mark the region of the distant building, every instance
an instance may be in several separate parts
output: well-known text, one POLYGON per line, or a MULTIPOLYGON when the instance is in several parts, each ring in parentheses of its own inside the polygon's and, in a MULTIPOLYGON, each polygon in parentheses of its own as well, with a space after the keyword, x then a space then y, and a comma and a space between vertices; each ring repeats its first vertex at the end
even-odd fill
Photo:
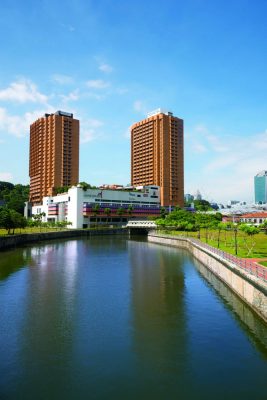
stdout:
POLYGON ((30 125, 30 157, 29 164, 30 186, 30 202, 34 204, 41 204, 43 197, 48 196, 53 196, 55 187, 67 186, 77 184, 79 180, 79 121, 73 118, 73 114, 59 111, 53 114, 46 114, 30 125))
POLYGON ((238 200, 230 200, 227 202, 227 206, 230 207, 234 205, 238 204, 241 202, 238 200))
POLYGON ((253 213, 243 214, 240 218, 240 222, 246 223, 248 224, 259 225, 263 223, 267 220, 267 212, 256 212, 258 213, 253 213))
POLYGON ((184 199, 185 197, 185 202, 188 203, 189 203, 193 202, 194 198, 194 196, 190 194, 185 194, 184 199))
POLYGON ((144 185, 155 185, 160 186, 161 196, 161 206, 174 206, 178 205, 182 207, 184 204, 184 160, 183 129, 183 120, 173 116, 172 112, 167 112, 160 109, 158 109, 148 114, 147 118, 134 124, 131 128, 131 185, 135 186, 144 185))
POLYGON ((267 171, 265 170, 264 170, 260 172, 254 177, 254 183, 255 199, 255 203, 262 204, 267 203, 267 171))
POLYGON ((149 216, 154 217, 159 217, 161 208, 160 203, 160 188, 157 186, 145 186, 138 191, 136 190, 129 191, 109 189, 89 189, 85 190, 79 185, 70 188, 67 193, 59 194, 55 196, 47 196, 42 199, 42 203, 32 207, 32 215, 44 213, 43 222, 56 222, 67 221, 71 223, 70 228, 86 228, 97 222, 97 224, 119 224, 126 223, 128 219, 145 219, 149 216))
POLYGON ((199 190, 198 189, 194 196, 194 200, 202 200, 202 196, 199 190))

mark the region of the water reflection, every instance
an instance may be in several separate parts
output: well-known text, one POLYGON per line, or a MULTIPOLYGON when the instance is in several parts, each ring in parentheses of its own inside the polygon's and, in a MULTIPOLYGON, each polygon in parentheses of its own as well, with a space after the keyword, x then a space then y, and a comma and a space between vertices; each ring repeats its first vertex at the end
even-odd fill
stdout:
POLYGON ((204 265, 198 261, 194 259, 194 264, 200 273, 211 286, 214 289, 216 293, 232 313, 240 325, 241 328, 245 330, 246 333, 248 333, 250 338, 254 345, 256 345, 263 355, 267 358, 267 332, 266 325, 257 315, 252 309, 245 304, 234 292, 230 290, 228 286, 219 279, 208 269, 204 265))
POLYGON ((250 310, 199 263, 195 262, 186 252, 138 240, 127 241, 122 237, 93 238, 55 242, 15 250, 4 255, 10 254, 10 263, 6 256, 0 258, 0 269, 4 270, 0 284, 0 399, 61 399, 67 400, 92 398, 107 399, 163 399, 167 398, 196 399, 263 399, 267 391, 266 375, 267 371, 266 356, 266 328, 250 310), (201 275, 196 271, 194 264, 200 269, 201 275))
MULTIPOLYGON (((156 398, 162 398, 167 387, 181 396, 184 389, 178 384, 186 385, 188 368, 187 339, 188 335, 185 311, 185 283, 183 265, 184 255, 171 248, 163 248, 157 245, 137 242, 128 242, 131 271, 131 290, 132 304, 134 349, 138 357, 139 367, 149 383, 150 387, 150 392, 154 390, 151 386, 159 379, 162 383, 153 394, 156 398), (176 380, 174 384, 174 375, 176 380)), ((146 382, 142 383, 146 388, 146 382)))
POLYGON ((31 262, 31 249, 29 248, 22 248, 24 249, 13 250, 1 251, 0 256, 0 281, 4 280, 10 276, 12 274, 18 271, 23 268, 27 267, 31 262))

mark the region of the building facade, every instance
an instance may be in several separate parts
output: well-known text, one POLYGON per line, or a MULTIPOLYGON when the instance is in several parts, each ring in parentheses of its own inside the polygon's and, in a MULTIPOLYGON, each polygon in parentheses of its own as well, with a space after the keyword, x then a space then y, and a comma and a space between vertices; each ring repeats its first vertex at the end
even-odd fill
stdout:
POLYGON ((148 216, 155 217, 160 217, 160 188, 156 186, 147 186, 143 187, 138 190, 112 190, 90 189, 85 190, 79 185, 70 188, 66 193, 53 196, 48 196, 44 197, 41 204, 32 207, 32 215, 44 213, 43 222, 56 222, 67 221, 71 223, 70 228, 77 229, 85 228, 89 227, 93 224, 121 224, 127 222, 128 219, 147 219, 148 216))
POLYGON ((241 223, 245 223, 253 225, 258 226, 265 222, 267 219, 267 212, 257 212, 255 213, 250 213, 244 214, 241 216, 240 216, 239 220, 241 223))
POLYGON ((173 116, 171 112, 165 112, 160 109, 148 114, 147 118, 134 124, 131 128, 131 183, 133 186, 144 185, 156 185, 161 187, 161 206, 174 206, 178 205, 182 207, 184 204, 184 155, 183 120, 173 116))
POLYGON ((254 177, 254 183, 255 199, 255 203, 262 204, 263 204, 267 203, 267 171, 265 170, 264 170, 260 172, 254 177))
POLYGON ((42 117, 36 120, 30 127, 30 160, 29 165, 30 187, 30 202, 34 204, 41 204, 44 196, 53 196, 55 188, 64 186, 77 184, 79 180, 79 120, 73 118, 73 114, 58 111, 53 114, 46 114, 42 117))

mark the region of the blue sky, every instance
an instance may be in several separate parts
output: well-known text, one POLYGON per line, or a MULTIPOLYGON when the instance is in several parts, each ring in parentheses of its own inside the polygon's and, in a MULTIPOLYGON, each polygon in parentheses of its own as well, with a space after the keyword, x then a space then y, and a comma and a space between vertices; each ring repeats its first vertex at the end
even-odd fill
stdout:
POLYGON ((71 112, 81 121, 80 166, 80 180, 93 184, 116 183, 126 184, 130 182, 130 151, 129 128, 133 123, 144 118, 147 112, 159 107, 166 108, 185 121, 185 192, 195 193, 197 189, 209 200, 226 201, 230 199, 253 201, 253 177, 259 170, 267 169, 266 151, 267 147, 267 43, 267 1, 215 0, 145 0, 67 0, 63 2, 58 0, 2 0, 0 18, 1 47, 0 56, 0 179, 19 183, 28 183, 29 124, 46 112, 53 112, 59 109, 71 112))

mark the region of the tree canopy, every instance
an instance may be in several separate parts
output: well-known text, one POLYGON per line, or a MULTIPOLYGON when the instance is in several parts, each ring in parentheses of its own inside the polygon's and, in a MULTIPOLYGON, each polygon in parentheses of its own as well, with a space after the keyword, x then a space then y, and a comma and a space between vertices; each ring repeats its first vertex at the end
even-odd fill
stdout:
POLYGON ((24 204, 27 200, 28 202, 29 194, 29 185, 15 184, 15 185, 11 183, 7 182, 2 182, 1 180, 0 185, 0 200, 3 200, 5 205, 8 209, 12 209, 20 213, 21 214, 23 214, 24 210, 24 204))

